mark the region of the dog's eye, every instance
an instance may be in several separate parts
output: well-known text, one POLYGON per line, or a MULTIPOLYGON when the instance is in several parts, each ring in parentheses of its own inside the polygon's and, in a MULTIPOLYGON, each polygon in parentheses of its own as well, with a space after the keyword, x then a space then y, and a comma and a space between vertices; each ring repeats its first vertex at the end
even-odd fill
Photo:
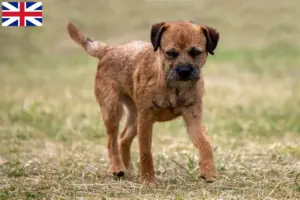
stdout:
POLYGON ((189 52, 189 55, 194 58, 202 54, 202 53, 199 49, 195 48, 191 48, 189 52))
POLYGON ((179 56, 179 53, 173 50, 169 50, 165 52, 168 57, 171 58, 175 58, 179 56))

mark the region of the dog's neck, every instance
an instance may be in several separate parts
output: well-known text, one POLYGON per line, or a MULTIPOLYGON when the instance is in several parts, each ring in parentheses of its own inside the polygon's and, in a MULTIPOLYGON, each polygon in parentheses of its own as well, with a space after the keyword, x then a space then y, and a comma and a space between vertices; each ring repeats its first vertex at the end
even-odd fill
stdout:
POLYGON ((157 90, 157 94, 156 97, 153 102, 156 107, 163 108, 168 108, 183 107, 188 106, 194 104, 197 100, 197 98, 195 98, 195 95, 191 95, 192 92, 194 94, 198 87, 197 83, 190 81, 181 81, 166 83, 168 82, 164 81, 164 84, 160 85, 160 89, 157 90))

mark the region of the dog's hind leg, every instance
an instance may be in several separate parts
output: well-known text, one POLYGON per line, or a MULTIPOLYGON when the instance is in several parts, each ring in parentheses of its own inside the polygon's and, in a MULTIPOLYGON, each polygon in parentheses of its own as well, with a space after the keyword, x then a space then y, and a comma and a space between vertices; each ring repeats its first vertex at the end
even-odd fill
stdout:
POLYGON ((130 151, 131 144, 134 138, 137 134, 136 114, 136 108, 133 102, 129 99, 124 99, 126 100, 122 101, 124 104, 127 116, 126 126, 120 136, 120 143, 119 147, 122 159, 126 169, 129 171, 132 170, 131 160, 130 151))
POLYGON ((119 125, 122 115, 123 110, 122 106, 117 97, 115 94, 109 94, 107 99, 106 99, 100 103, 101 107, 102 114, 106 129, 107 135, 107 144, 108 154, 110 161, 110 173, 114 175, 119 177, 124 176, 125 170, 123 163, 121 159, 118 147, 118 137, 119 125))

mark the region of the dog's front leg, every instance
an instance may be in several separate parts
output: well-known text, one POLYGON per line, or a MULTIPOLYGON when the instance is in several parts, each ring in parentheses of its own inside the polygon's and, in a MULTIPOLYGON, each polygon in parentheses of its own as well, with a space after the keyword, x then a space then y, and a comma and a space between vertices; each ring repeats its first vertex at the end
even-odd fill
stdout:
POLYGON ((153 164, 153 160, 151 152, 152 138, 152 134, 153 120, 150 113, 146 112, 143 112, 138 114, 137 126, 138 138, 139 147, 140 161, 140 179, 142 183, 154 183, 155 181, 155 176, 153 164))
POLYGON ((203 123, 202 124, 201 113, 201 106, 203 105, 197 105, 189 107, 183 110, 183 117, 187 127, 187 131, 191 138, 193 143, 199 150, 200 155, 200 159, 199 164, 201 177, 205 179, 208 182, 213 182, 215 179, 217 175, 212 148, 210 143, 206 135, 206 129, 203 123))

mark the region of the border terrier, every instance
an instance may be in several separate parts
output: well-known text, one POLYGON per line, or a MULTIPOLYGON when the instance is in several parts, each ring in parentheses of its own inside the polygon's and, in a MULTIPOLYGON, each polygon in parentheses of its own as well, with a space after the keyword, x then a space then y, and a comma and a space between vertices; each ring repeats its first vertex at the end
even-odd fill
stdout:
POLYGON ((151 150, 153 123, 158 122, 164 122, 182 116, 189 135, 195 146, 199 151, 199 159, 200 175, 208 182, 213 182, 217 175, 212 148, 207 136, 205 127, 202 121, 202 98, 204 91, 204 85, 202 69, 209 54, 213 55, 219 41, 219 32, 215 29, 206 25, 200 25, 187 21, 172 21, 153 24, 150 35, 151 42, 133 41, 119 45, 110 45, 102 43, 84 35, 73 23, 69 22, 67 28, 70 37, 90 55, 99 59, 97 72, 95 76, 94 93, 100 106, 107 134, 107 146, 110 163, 110 173, 119 177, 124 176, 125 172, 132 170, 130 151, 131 144, 136 135, 138 136, 140 167, 140 179, 142 183, 155 183, 155 175, 151 150), (119 124, 124 111, 127 117, 126 126, 121 133, 118 142, 119 124))

